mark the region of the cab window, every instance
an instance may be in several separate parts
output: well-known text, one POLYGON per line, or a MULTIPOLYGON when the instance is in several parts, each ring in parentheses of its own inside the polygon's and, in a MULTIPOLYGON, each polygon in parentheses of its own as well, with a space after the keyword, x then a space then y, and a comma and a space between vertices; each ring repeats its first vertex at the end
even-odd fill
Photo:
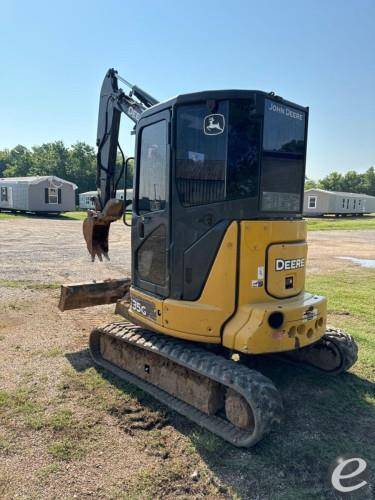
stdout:
POLYGON ((165 208, 166 199, 167 145, 167 124, 165 120, 144 127, 141 132, 140 159, 138 194, 138 214, 162 210, 165 208))

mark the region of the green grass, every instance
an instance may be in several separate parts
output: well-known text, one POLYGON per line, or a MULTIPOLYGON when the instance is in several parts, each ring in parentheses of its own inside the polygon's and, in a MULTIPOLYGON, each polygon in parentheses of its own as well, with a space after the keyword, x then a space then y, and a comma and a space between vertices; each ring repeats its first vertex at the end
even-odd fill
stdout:
POLYGON ((60 409, 50 416, 48 420, 50 427, 54 430, 60 431, 66 429, 70 428, 74 425, 73 412, 68 409, 60 409))
MULTIPOLYGON (((60 218, 62 219, 77 220, 84 220, 87 216, 87 211, 76 211, 72 212, 66 212, 62 214, 61 214, 60 218)), ((132 215, 129 211, 126 215, 126 219, 127 221, 131 221, 132 215)))
POLYGON ((61 284, 55 283, 42 283, 34 282, 30 280, 8 280, 0 279, 0 287, 11 288, 33 289, 36 290, 53 289, 57 289, 61 287, 61 284))
POLYGON ((64 461, 69 461, 80 456, 81 451, 75 440, 69 439, 64 439, 61 441, 55 441, 51 443, 48 447, 48 451, 53 458, 64 461))
POLYGON ((0 219, 6 219, 27 218, 34 218, 32 219, 41 218, 56 219, 56 218, 60 219, 79 220, 83 220, 87 215, 87 211, 74 211, 70 212, 66 212, 59 215, 40 214, 24 213, 19 212, 19 213, 4 212, 0 212, 0 219))
MULTIPOLYGON (((51 400, 42 404, 36 391, 22 387, 15 390, 0 390, 0 428, 9 433, 17 427, 20 433, 33 431, 39 433, 38 440, 46 439, 46 451, 55 459, 61 461, 68 461, 81 459, 93 446, 93 444, 102 427, 89 414, 82 418, 77 418, 72 410, 61 405, 61 401, 51 400)), ((5 434, 3 438, 0 434, 0 455, 9 453, 12 449, 12 440, 5 434)), ((41 476, 47 476, 55 471, 55 467, 48 467, 40 472, 41 476)))
MULTIPOLYGON (((38 214, 20 213, 0 212, 0 219, 6 219, 27 218, 35 218, 33 219, 40 218, 54 219, 67 220, 84 220, 87 216, 87 211, 82 211, 76 210, 78 211, 65 212, 58 215, 38 214)), ((128 212, 126 215, 126 220, 130 221, 132 217, 131 213, 128 212)))
POLYGON ((307 227, 309 231, 326 230, 352 230, 375 229, 375 215, 373 214, 369 216, 357 217, 351 217, 335 218, 331 217, 317 218, 311 218, 307 219, 307 227))
POLYGON ((357 368, 365 378, 374 370, 375 364, 375 332, 374 319, 375 297, 375 271, 371 269, 365 270, 359 269, 355 271, 331 274, 324 276, 320 275, 310 276, 307 280, 307 289, 315 293, 323 295, 328 298, 328 313, 331 320, 336 325, 353 334, 359 343, 361 348, 361 362, 357 368))
POLYGON ((11 451, 14 446, 14 444, 9 440, 0 436, 0 455, 3 454, 7 454, 11 451))
POLYGON ((62 348, 58 347, 52 347, 45 352, 45 356, 49 358, 53 358, 61 356, 64 352, 62 348))
POLYGON ((40 480, 44 481, 46 480, 52 475, 59 471, 59 465, 55 463, 51 463, 45 466, 44 466, 37 470, 36 475, 40 480))
POLYGON ((21 387, 13 391, 0 390, 0 403, 1 417, 6 420, 14 418, 20 418, 26 426, 34 430, 39 430, 45 426, 44 417, 44 408, 35 399, 33 392, 25 388, 21 387))
POLYGON ((2 219, 6 219, 23 218, 28 217, 28 215, 26 214, 21 214, 23 213, 16 214, 5 212, 0 212, 0 220, 2 219))
POLYGON ((87 216, 87 211, 74 211, 72 212, 66 212, 60 215, 60 218, 64 219, 77 220, 84 220, 87 216))

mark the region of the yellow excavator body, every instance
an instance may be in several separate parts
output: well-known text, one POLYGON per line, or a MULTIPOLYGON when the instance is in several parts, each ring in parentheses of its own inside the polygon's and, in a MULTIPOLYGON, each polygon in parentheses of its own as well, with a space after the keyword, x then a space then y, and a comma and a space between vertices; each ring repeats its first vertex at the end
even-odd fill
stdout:
POLYGON ((288 351, 306 346, 316 341, 325 334, 326 320, 326 298, 305 292, 305 273, 307 253, 306 232, 306 221, 296 221, 250 221, 232 222, 223 239, 201 295, 197 301, 190 301, 167 299, 161 300, 148 293, 131 288, 129 316, 136 322, 168 335, 197 342, 221 344, 232 350, 249 354, 256 354, 288 351))

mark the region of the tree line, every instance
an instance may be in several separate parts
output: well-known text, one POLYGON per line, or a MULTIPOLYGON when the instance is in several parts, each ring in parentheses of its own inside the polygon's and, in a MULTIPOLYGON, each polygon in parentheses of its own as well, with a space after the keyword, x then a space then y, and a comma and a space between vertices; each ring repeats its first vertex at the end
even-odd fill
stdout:
MULTIPOLYGON (((56 141, 29 148, 22 145, 18 145, 12 149, 0 150, 0 177, 12 177, 46 175, 53 175, 74 182, 78 187, 78 192, 96 190, 96 154, 93 147, 84 142, 78 142, 67 148, 62 141, 56 141)), ((334 171, 319 181, 306 178, 305 189, 309 189, 315 187, 332 191, 340 191, 369 194, 375 197, 375 167, 370 167, 365 173, 359 173, 349 170, 345 175, 334 171)), ((130 164, 127 187, 131 187, 133 178, 133 165, 130 164)), ((120 154, 117 161, 119 171, 122 162, 120 154)))
MULTIPOLYGON (((22 145, 18 145, 11 149, 0 150, 0 177, 16 177, 53 175, 75 183, 78 187, 78 192, 83 192, 96 190, 96 153, 93 147, 84 142, 78 142, 67 148, 62 141, 56 141, 29 148, 22 145)), ((133 171, 132 164, 129 164, 128 187, 132 187, 132 181, 133 171)), ((119 173, 121 169, 122 159, 119 154, 117 162, 119 173)), ((124 187, 121 181, 119 186, 124 187)))
POLYGON ((367 194, 375 197, 375 170, 373 166, 363 173, 358 173, 354 171, 348 171, 345 175, 334 171, 319 181, 315 181, 311 179, 306 179, 305 184, 305 189, 318 188, 330 191, 339 191, 356 193, 367 194))

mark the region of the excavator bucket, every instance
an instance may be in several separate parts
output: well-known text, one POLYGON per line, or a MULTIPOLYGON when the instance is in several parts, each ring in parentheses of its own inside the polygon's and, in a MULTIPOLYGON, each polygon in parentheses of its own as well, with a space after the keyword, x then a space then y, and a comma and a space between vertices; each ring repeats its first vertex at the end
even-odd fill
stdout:
POLYGON ((123 202, 120 200, 110 199, 107 203, 102 211, 89 210, 87 218, 83 221, 83 233, 87 247, 93 261, 94 262, 96 255, 101 262, 105 258, 109 260, 108 252, 109 248, 108 238, 109 234, 110 224, 120 218, 123 212, 123 202))
POLYGON ((108 246, 108 240, 109 230, 111 222, 106 222, 99 219, 95 216, 89 216, 83 221, 83 232, 87 247, 93 261, 94 262, 96 255, 101 262, 103 260, 103 256, 107 259, 109 259, 108 254, 109 247, 108 246))

